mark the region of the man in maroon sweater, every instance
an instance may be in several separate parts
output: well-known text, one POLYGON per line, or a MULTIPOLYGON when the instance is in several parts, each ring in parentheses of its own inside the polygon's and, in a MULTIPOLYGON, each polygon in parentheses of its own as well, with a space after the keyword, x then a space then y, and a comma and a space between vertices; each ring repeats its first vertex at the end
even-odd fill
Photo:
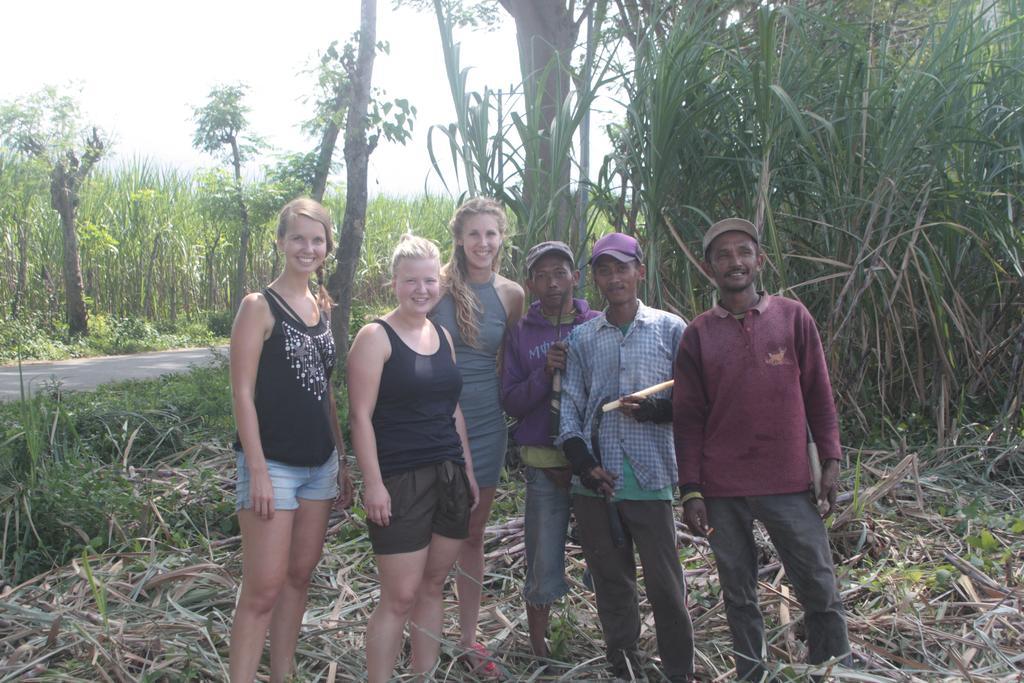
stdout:
POLYGON ((719 304, 694 319, 683 335, 674 365, 673 424, 684 520, 695 533, 707 536, 715 555, 734 648, 737 679, 760 680, 767 671, 763 664, 764 628, 757 597, 757 551, 752 531, 753 519, 759 519, 768 531, 804 611, 810 663, 817 665, 834 657, 846 660, 849 650, 847 631, 826 532, 819 511, 826 515, 834 504, 840 457, 837 417, 822 346, 815 323, 806 308, 798 302, 756 291, 756 278, 765 261, 754 225, 737 217, 713 224, 704 237, 704 270, 719 288, 719 304), (817 444, 823 466, 819 499, 815 506, 808 456, 808 433, 817 444))

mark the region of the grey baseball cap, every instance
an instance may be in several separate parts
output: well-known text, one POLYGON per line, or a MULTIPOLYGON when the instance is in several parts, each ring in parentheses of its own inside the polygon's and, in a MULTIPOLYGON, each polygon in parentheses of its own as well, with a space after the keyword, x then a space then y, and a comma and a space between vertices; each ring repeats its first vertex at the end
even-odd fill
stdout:
POLYGON ((575 269, 574 256, 572 250, 566 243, 559 241, 546 241, 533 246, 528 252, 526 258, 526 265, 528 274, 540 258, 548 254, 557 254, 566 258, 575 269))

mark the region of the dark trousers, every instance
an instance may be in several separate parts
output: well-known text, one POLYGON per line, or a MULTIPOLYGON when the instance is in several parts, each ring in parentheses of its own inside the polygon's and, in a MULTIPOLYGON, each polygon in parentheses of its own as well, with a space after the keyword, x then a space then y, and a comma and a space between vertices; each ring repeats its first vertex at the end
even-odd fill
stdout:
POLYGON ((823 523, 807 493, 733 498, 707 498, 708 525, 715 529, 709 540, 715 556, 729 625, 733 639, 737 677, 742 680, 758 680, 765 671, 762 663, 764 636, 763 618, 758 606, 757 583, 757 552, 751 526, 755 518, 762 522, 769 534, 804 612, 810 663, 815 664, 850 653, 845 617, 836 582, 827 534, 823 523))
POLYGON ((693 629, 686 606, 685 587, 677 550, 674 519, 671 501, 623 501, 616 504, 627 542, 623 548, 615 548, 611 539, 607 502, 603 499, 575 494, 573 502, 582 549, 593 578, 598 610, 607 649, 607 658, 617 676, 628 677, 627 657, 635 674, 640 674, 637 646, 641 624, 636 583, 635 545, 643 569, 647 596, 653 608, 658 648, 665 674, 672 680, 683 680, 694 672, 693 629))

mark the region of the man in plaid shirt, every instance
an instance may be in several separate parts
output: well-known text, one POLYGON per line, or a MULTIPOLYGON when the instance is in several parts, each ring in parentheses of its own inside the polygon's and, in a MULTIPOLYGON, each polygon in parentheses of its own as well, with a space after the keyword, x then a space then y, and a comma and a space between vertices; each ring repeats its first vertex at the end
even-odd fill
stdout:
POLYGON ((595 242, 591 260, 594 282, 609 304, 604 315, 576 327, 568 340, 568 355, 561 399, 560 435, 556 443, 562 447, 579 481, 573 488, 573 502, 581 543, 592 577, 609 660, 613 673, 622 679, 643 678, 637 643, 641 624, 636 586, 635 546, 643 566, 647 596, 653 607, 659 653, 665 674, 670 681, 691 681, 694 672, 692 626, 685 604, 685 588, 678 556, 672 503, 678 472, 674 451, 671 401, 666 395, 639 400, 630 394, 671 378, 674 358, 686 324, 678 316, 646 306, 637 298, 638 285, 645 275, 641 249, 634 238, 616 232, 595 242), (610 525, 610 513, 621 521, 625 543, 616 548, 610 525), (599 416, 603 402, 624 396, 624 408, 599 416), (599 460, 590 441, 595 418, 601 420, 597 435, 599 460), (613 502, 611 513, 605 497, 613 502))

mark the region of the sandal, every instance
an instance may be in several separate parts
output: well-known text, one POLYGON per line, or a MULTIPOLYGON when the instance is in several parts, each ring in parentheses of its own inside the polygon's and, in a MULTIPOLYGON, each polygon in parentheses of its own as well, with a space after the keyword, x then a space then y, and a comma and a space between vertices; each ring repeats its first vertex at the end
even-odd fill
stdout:
POLYGON ((475 675, 480 678, 492 680, 506 680, 506 676, 496 662, 492 653, 484 646, 480 643, 474 643, 460 658, 468 667, 470 673, 475 675))

